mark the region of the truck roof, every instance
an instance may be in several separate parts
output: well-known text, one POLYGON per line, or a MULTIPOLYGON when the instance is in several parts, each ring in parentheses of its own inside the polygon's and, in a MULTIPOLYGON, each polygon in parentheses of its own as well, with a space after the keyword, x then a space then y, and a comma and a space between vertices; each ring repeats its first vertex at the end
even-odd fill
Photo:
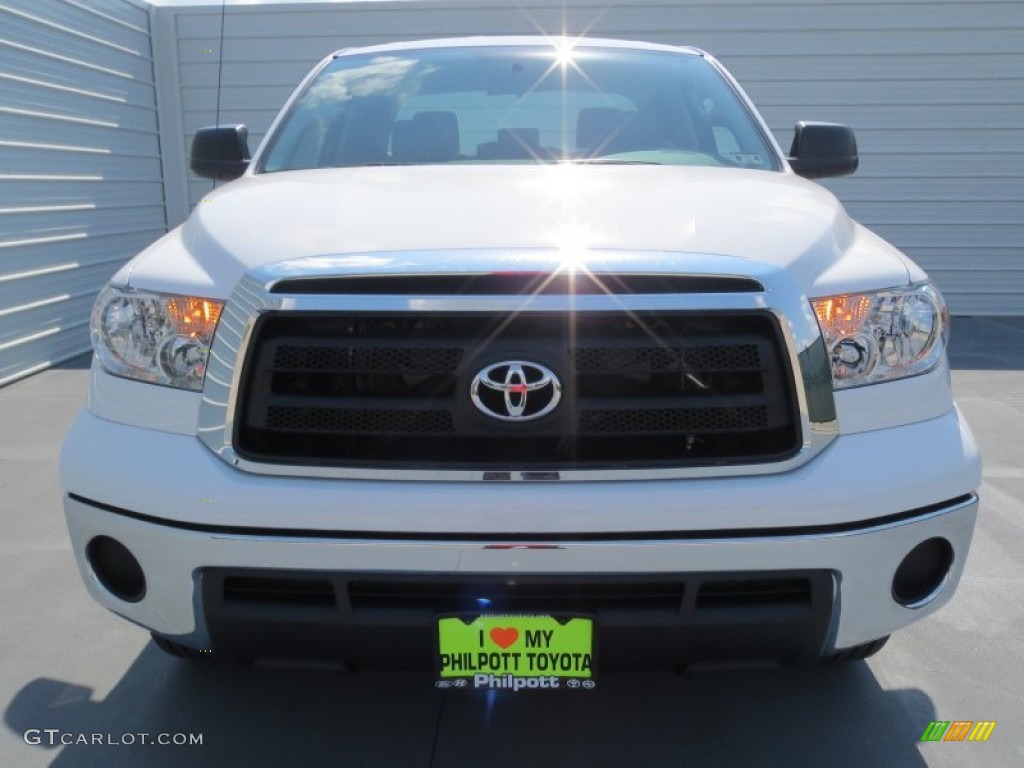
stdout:
POLYGON ((688 46, 675 46, 663 44, 615 39, 586 37, 532 35, 534 36, 489 36, 475 36, 427 39, 340 49, 333 54, 336 57, 357 54, 427 49, 466 47, 539 46, 567 47, 571 49, 579 47, 621 48, 637 50, 654 50, 667 51, 705 57, 705 52, 697 48, 688 46))

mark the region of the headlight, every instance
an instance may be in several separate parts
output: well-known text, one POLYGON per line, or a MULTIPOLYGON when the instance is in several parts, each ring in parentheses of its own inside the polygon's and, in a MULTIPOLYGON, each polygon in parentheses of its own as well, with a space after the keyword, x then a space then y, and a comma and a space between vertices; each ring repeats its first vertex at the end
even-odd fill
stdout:
POLYGON ((944 301, 936 288, 928 282, 902 288, 866 293, 851 294, 815 299, 812 303, 829 352, 834 388, 839 389, 892 380, 924 373, 934 368, 942 358, 948 334, 948 315, 944 301))
POLYGON ((211 342, 224 302, 195 297, 155 293, 107 285, 100 293, 94 306, 91 319, 91 337, 94 350, 103 368, 114 375, 189 390, 201 389, 211 342))

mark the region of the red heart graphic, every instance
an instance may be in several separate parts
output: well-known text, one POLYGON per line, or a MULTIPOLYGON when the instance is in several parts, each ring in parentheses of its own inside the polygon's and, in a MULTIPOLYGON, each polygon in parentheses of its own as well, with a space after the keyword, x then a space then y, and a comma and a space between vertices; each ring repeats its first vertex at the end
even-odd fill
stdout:
POLYGON ((492 641, 502 649, 506 649, 515 643, 518 639, 519 633, 517 629, 513 628, 496 628, 491 629, 489 634, 492 641))

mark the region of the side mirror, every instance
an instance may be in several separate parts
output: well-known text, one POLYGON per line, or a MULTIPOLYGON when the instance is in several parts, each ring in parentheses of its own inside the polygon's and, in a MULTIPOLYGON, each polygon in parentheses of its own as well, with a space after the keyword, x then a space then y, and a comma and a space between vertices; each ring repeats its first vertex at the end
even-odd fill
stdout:
POLYGON ((235 179, 243 174, 248 166, 250 158, 247 139, 248 134, 246 126, 241 125, 233 126, 218 126, 202 128, 195 135, 192 142, 190 167, 196 175, 206 178, 225 180, 235 179))
POLYGON ((857 169, 859 162, 856 140, 852 129, 845 125, 830 123, 800 121, 796 125, 788 162, 795 173, 808 179, 839 176, 853 173, 857 169))

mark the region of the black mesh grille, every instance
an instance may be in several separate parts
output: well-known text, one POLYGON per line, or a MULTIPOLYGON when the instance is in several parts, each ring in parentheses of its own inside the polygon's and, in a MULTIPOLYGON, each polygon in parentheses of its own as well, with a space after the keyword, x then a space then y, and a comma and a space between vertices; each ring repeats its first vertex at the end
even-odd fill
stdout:
POLYGON ((326 432, 434 434, 454 433, 454 427, 450 413, 446 411, 413 411, 368 409, 362 410, 348 409, 287 407, 276 406, 267 409, 267 428, 274 430, 326 432))
POLYGON ((400 348, 355 348, 348 346, 307 346, 300 344, 278 346, 274 358, 274 368, 280 370, 387 372, 450 372, 456 369, 462 356, 462 350, 449 348, 435 349, 400 348))
POLYGON ((700 432, 730 430, 739 431, 765 429, 768 424, 768 409, 762 406, 743 406, 732 408, 650 409, 616 410, 585 410, 580 415, 580 433, 617 433, 626 434, 635 433, 700 432))
MULTIPOLYGON (((443 314, 265 313, 257 323, 243 369, 234 447, 247 459, 268 462, 367 467, 512 470, 685 466, 774 461, 792 456, 801 442, 792 383, 776 319, 766 311, 703 313, 522 313, 513 316, 478 313, 443 314), (473 378, 485 369, 512 360, 549 368, 561 383, 561 400, 552 411, 534 420, 518 422, 497 419, 478 410, 470 397, 473 378)), ((485 406, 500 414, 506 403, 502 394, 490 389, 480 395, 485 406)), ((528 395, 527 415, 543 410, 536 398, 552 396, 549 389, 528 395)), ((493 369, 499 377, 506 375, 508 365, 493 369)))
POLYGON ((731 347, 727 346, 707 346, 687 348, 648 347, 592 348, 577 349, 572 352, 577 372, 612 371, 626 370, 635 371, 662 371, 667 372, 688 371, 743 370, 759 370, 761 366, 760 354, 757 345, 748 344, 731 347))

